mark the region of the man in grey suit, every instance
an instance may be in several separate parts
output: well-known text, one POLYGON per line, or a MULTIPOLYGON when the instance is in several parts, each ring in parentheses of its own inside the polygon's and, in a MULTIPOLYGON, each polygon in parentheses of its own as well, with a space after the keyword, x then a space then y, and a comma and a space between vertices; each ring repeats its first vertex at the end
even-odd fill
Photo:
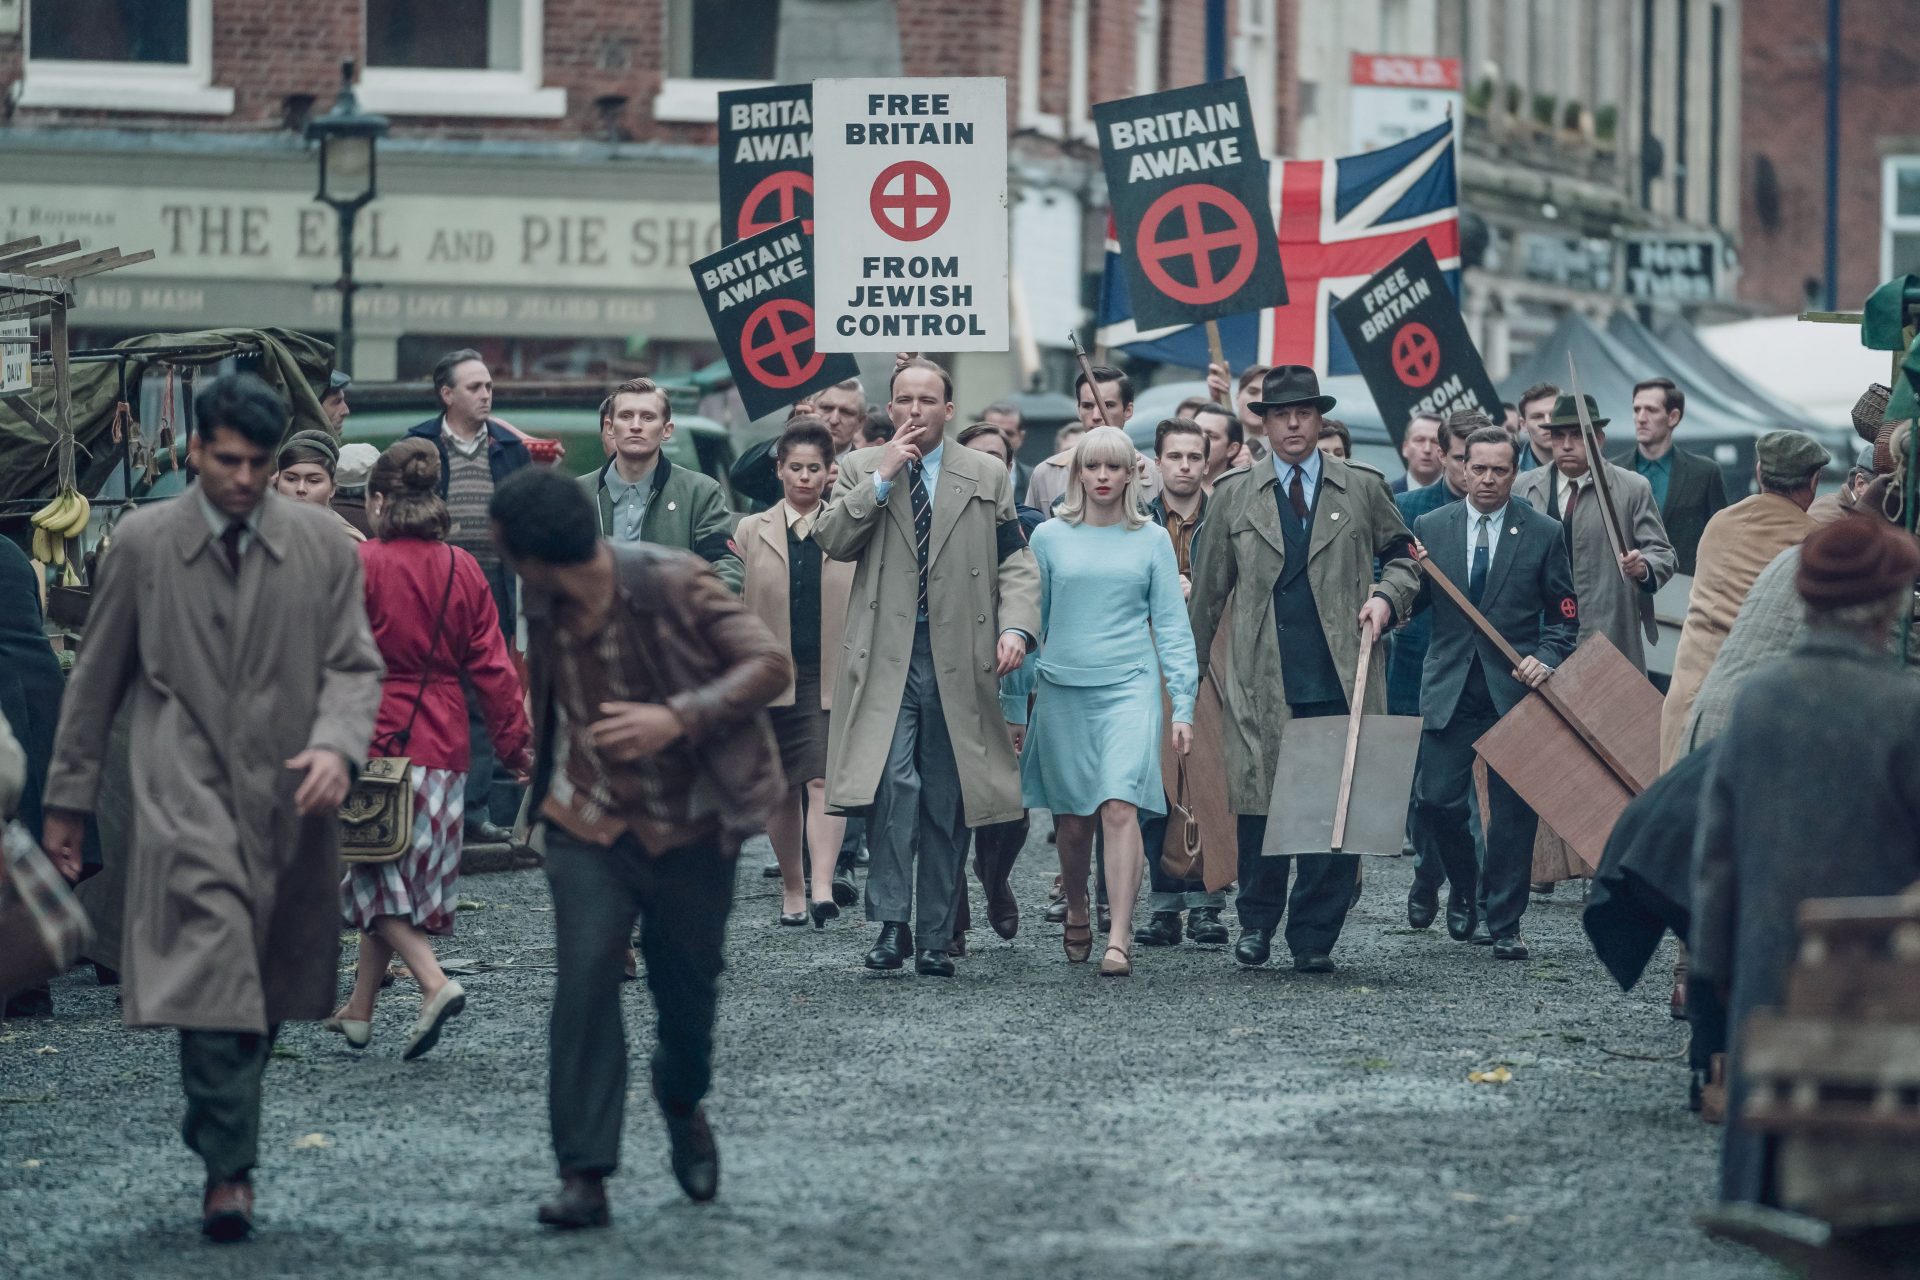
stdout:
MULTIPOLYGON (((1468 498, 1420 517, 1415 523, 1416 555, 1427 556, 1452 581, 1463 585, 1468 599, 1524 658, 1515 671, 1452 599, 1424 580, 1415 608, 1435 610, 1421 693, 1422 734, 1415 781, 1414 838, 1421 860, 1438 859, 1451 882, 1447 928, 1455 940, 1470 940, 1477 915, 1476 888, 1481 887, 1496 958, 1524 960, 1529 952, 1519 930, 1538 818, 1497 773, 1489 776, 1486 867, 1478 869, 1467 817, 1474 742, 1570 654, 1576 645, 1578 611, 1568 551, 1558 521, 1511 499, 1518 454, 1509 435, 1489 426, 1468 436, 1468 498)), ((1432 918, 1436 889, 1416 885, 1409 898, 1409 919, 1432 918)))

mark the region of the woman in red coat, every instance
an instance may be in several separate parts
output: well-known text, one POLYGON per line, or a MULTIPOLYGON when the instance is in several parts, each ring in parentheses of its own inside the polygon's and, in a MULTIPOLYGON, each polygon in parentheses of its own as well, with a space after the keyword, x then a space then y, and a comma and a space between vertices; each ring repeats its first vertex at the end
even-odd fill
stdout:
POLYGON ((530 735, 521 684, 507 652, 491 591, 477 560, 444 542, 451 518, 437 491, 440 466, 437 450, 429 440, 402 440, 376 461, 368 483, 368 515, 377 537, 360 545, 371 630, 387 668, 371 752, 410 757, 415 803, 413 843, 396 862, 350 865, 342 886, 343 916, 362 931, 354 990, 327 1028, 341 1032, 355 1049, 367 1046, 380 981, 396 951, 421 986, 422 1008, 403 1056, 411 1060, 433 1047, 446 1020, 464 1008, 465 990, 440 969, 427 937, 453 933, 469 746, 463 679, 478 695, 498 758, 521 774, 530 766, 530 735))

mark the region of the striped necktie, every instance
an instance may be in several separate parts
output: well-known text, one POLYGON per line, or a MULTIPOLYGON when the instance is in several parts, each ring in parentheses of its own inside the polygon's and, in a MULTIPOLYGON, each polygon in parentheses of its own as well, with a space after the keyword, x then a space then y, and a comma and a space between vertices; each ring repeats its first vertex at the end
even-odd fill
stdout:
POLYGON ((913 520, 915 529, 918 572, 918 619, 928 618, 928 576, 931 521, 930 502, 924 481, 924 466, 917 461, 910 464, 912 478, 911 501, 913 520))

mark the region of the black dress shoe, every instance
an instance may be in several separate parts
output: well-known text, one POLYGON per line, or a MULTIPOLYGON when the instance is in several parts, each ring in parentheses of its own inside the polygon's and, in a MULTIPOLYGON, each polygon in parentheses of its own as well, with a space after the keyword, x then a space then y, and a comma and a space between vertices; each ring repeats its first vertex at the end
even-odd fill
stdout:
POLYGON ((602 1178, 596 1175, 565 1175, 559 1195, 538 1207, 537 1219, 542 1224, 563 1229, 602 1228, 609 1226, 610 1218, 602 1178))
POLYGON ((1529 889, 1532 894, 1538 896, 1553 896, 1557 882, 1543 881, 1529 883, 1529 889))
POLYGON ((1198 945, 1224 945, 1230 940, 1227 926, 1220 920, 1220 908, 1216 907, 1193 908, 1189 913, 1187 925, 1188 936, 1198 945))
POLYGON ((1481 946, 1492 946, 1494 941, 1487 924, 1484 919, 1476 919, 1472 927, 1470 939, 1472 945, 1481 946))
POLYGON ((955 967, 947 953, 933 950, 923 950, 918 952, 915 963, 916 973, 923 976, 952 977, 955 973, 955 967))
POLYGON ((953 936, 950 940, 946 955, 954 958, 964 958, 969 954, 966 933, 960 933, 953 936))
POLYGON ((1271 931, 1257 928, 1243 929, 1234 950, 1234 956, 1237 962, 1246 966, 1257 966, 1266 964, 1270 955, 1271 931))
POLYGON ((780 925, 786 927, 804 927, 809 923, 810 917, 808 910, 803 910, 798 912, 780 914, 778 918, 780 925))
POLYGON ((859 891, 852 872, 846 869, 837 869, 832 882, 832 896, 835 904, 842 907, 847 907, 857 904, 859 897, 859 891))
POLYGON ((839 905, 830 899, 812 902, 809 907, 809 912, 813 926, 817 930, 824 929, 826 921, 837 918, 840 914, 839 905))
POLYGON ((1064 899, 1050 902, 1045 913, 1045 920, 1049 923, 1059 924, 1065 922, 1067 914, 1067 905, 1064 899))
POLYGON ((1416 881, 1409 890, 1407 901, 1407 917, 1410 928, 1423 931, 1429 927, 1438 913, 1438 892, 1436 886, 1423 885, 1416 881))
POLYGON ((1137 944, 1155 947, 1178 946, 1182 938, 1182 924, 1179 911, 1157 911, 1152 913, 1147 922, 1135 930, 1133 939, 1137 944))
POLYGON ((498 826, 484 818, 467 818, 464 823, 463 836, 465 841, 476 844, 498 844, 511 842, 511 832, 498 826))
POLYGON ((121 976, 119 971, 103 965, 98 962, 93 962, 93 968, 97 985, 102 987, 117 986, 121 984, 121 976))
POLYGON ((1467 941, 1474 936, 1479 920, 1475 904, 1471 898, 1457 890, 1450 890, 1446 917, 1449 936, 1456 941, 1467 941))
POLYGON ((1000 878, 986 886, 988 924, 1001 939, 1010 940, 1017 936, 1020 916, 1017 898, 1006 879, 1000 878))
POLYGON ((49 983, 42 983, 17 992, 5 1000, 4 1005, 0 1007, 0 1018, 8 1019, 52 1017, 54 1012, 49 983))
POLYGON ((1507 937, 1494 940, 1492 944, 1494 957, 1501 960, 1526 960, 1529 956, 1529 949, 1523 938, 1516 933, 1507 937))
POLYGON ((675 1176, 685 1194, 695 1202, 708 1202, 716 1197, 720 1171, 717 1148, 703 1108, 696 1106, 689 1114, 680 1116, 663 1109, 671 1144, 671 1165, 675 1176))
POLYGON ((1333 974, 1337 967, 1327 954, 1315 952, 1300 952, 1293 957, 1293 967, 1295 972, 1309 974, 1333 974))
POLYGON ((866 955, 864 962, 867 968, 877 970, 896 970, 902 968, 910 946, 905 923, 884 923, 874 948, 866 955))

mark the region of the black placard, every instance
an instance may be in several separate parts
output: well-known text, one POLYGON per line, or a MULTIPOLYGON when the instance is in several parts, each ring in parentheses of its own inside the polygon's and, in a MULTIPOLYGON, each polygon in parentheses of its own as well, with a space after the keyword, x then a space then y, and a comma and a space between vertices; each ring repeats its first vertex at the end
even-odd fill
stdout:
POLYGON ((1335 307, 1333 311, 1394 443, 1398 446, 1410 419, 1419 413, 1443 417, 1457 409, 1480 408, 1496 425, 1504 420, 1500 398, 1465 327, 1457 302, 1426 240, 1421 240, 1335 307))
POLYGON ((852 355, 823 353, 816 349, 812 241, 796 218, 733 244, 690 265, 695 283, 750 419, 777 412, 815 391, 858 375, 857 363, 852 355))
POLYGON ((810 83, 724 91, 719 94, 718 160, 722 235, 728 243, 764 231, 791 218, 802 218, 806 235, 813 233, 812 90, 810 83))
POLYGON ((1136 324, 1143 330, 1191 323, 1261 310, 1287 302, 1286 284, 1245 82, 1237 78, 1094 105, 1093 113, 1136 324))

